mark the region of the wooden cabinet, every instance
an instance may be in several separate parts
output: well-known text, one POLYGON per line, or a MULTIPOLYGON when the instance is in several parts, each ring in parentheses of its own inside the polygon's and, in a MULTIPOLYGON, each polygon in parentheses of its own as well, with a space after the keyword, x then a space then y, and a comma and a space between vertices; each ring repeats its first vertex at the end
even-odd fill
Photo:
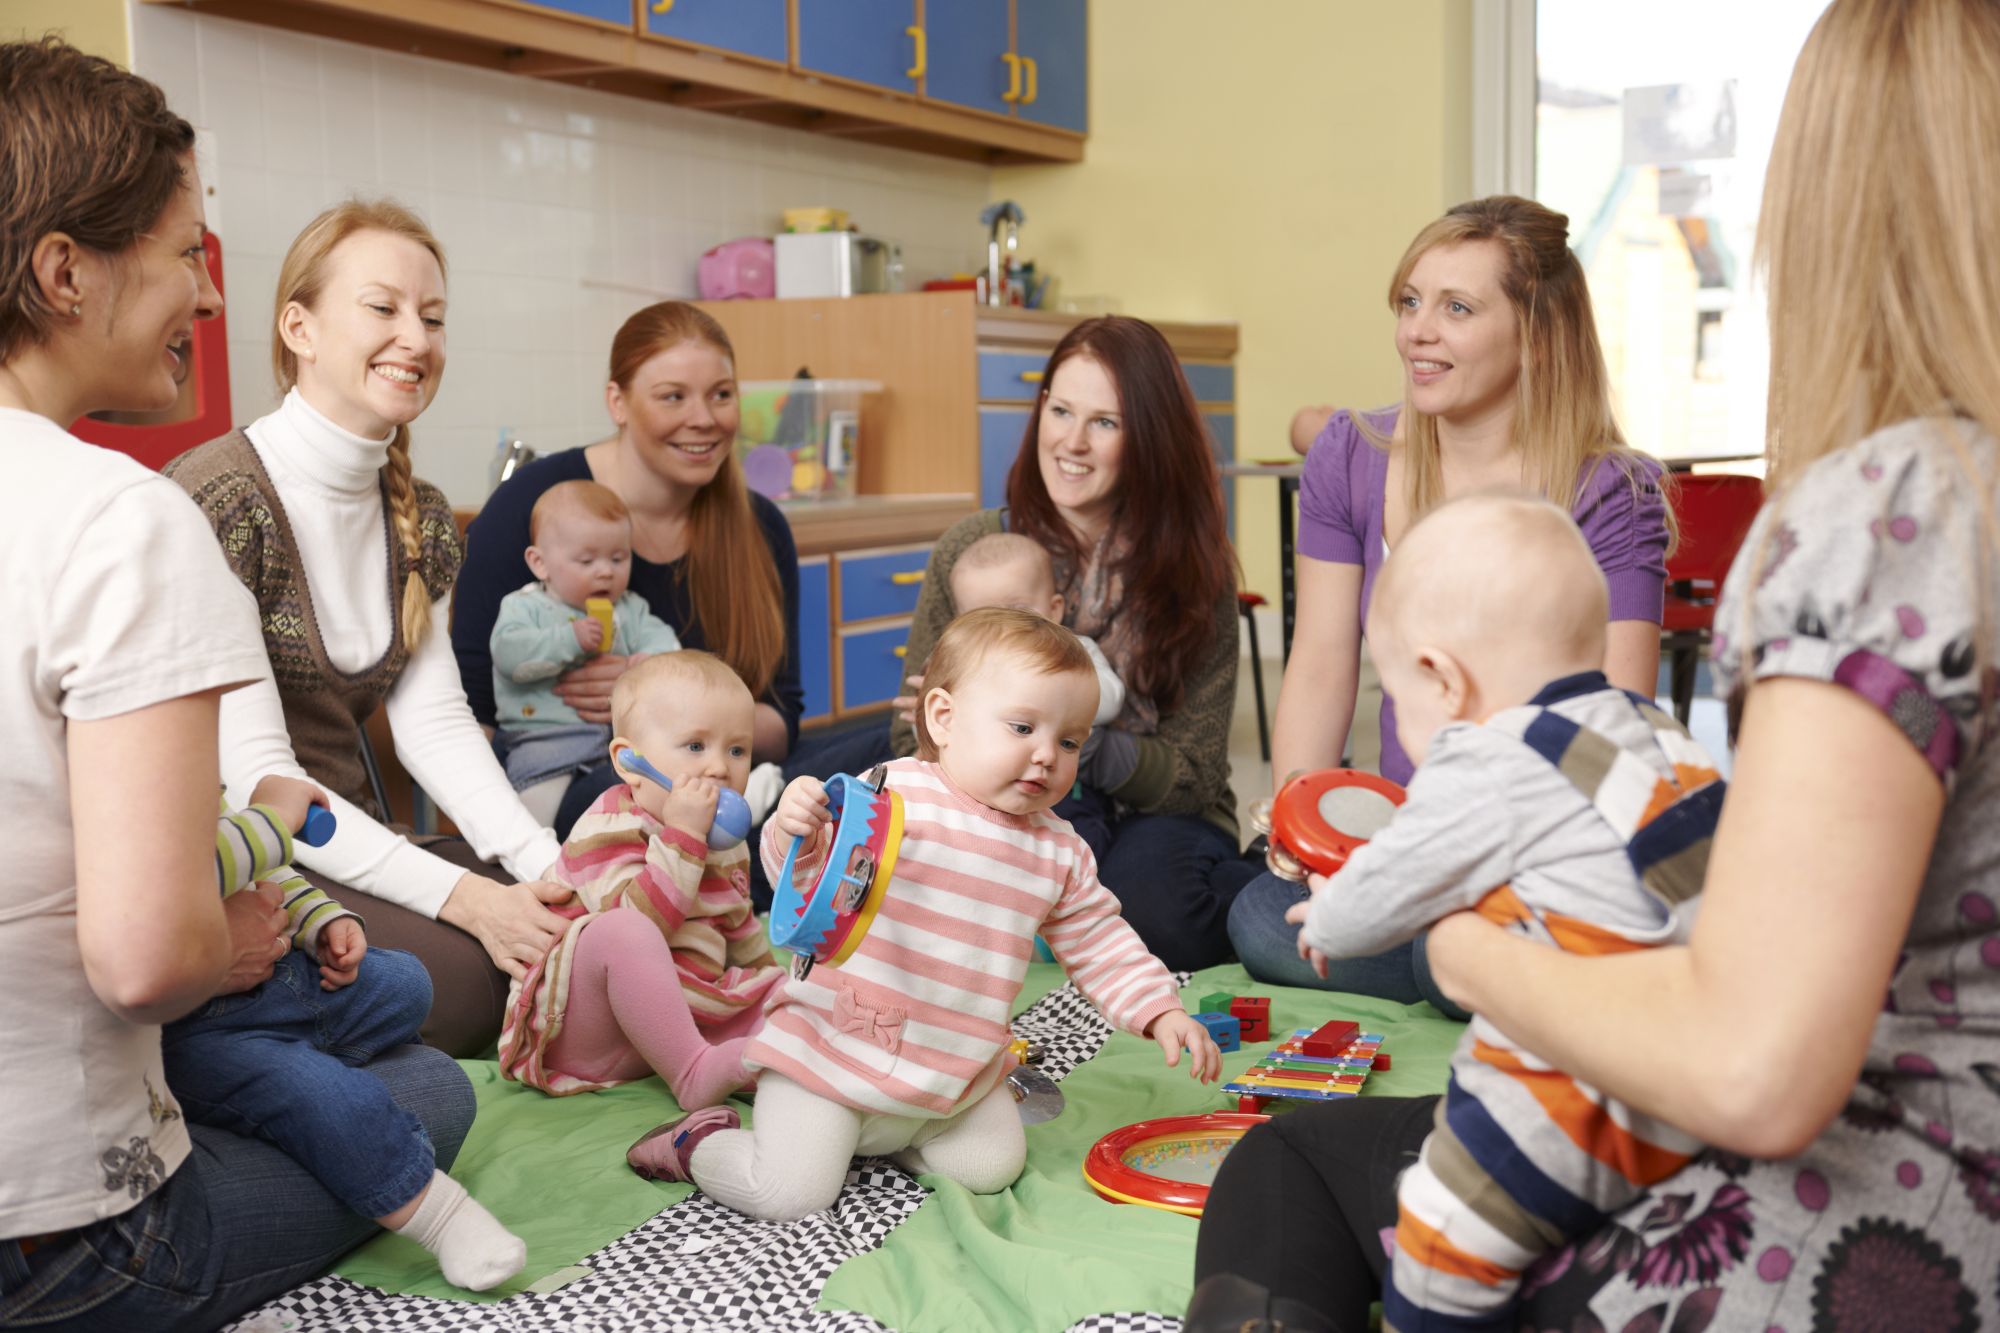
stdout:
POLYGON ((789 57, 789 0, 641 0, 640 9, 645 35, 783 65, 789 57))
POLYGON ((1086 120, 1085 0, 142 0, 355 42, 799 129, 994 163, 1080 161, 1086 120))

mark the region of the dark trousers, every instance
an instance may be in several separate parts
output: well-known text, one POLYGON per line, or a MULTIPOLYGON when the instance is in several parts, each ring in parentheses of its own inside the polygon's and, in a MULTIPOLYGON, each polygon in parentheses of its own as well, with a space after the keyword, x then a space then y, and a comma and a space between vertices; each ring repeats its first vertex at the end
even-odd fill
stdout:
MULTIPOLYGON (((1304 1105, 1248 1132, 1223 1161, 1212 1187, 1198 1233, 1195 1284, 1219 1274, 1233 1274, 1318 1312, 1339 1333, 1361 1333, 1369 1327, 1369 1307, 1380 1295, 1389 1260, 1386 1241, 1397 1220, 1396 1184, 1432 1128, 1438 1098, 1366 1098, 1304 1105)), ((1190 1326, 1187 1333, 1208 1333, 1190 1326)))

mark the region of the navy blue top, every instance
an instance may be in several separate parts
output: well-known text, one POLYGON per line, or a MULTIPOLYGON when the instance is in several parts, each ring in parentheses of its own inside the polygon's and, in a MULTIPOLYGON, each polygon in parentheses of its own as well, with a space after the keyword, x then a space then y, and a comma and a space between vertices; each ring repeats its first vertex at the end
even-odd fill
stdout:
MULTIPOLYGON (((593 479, 582 447, 540 459, 520 469, 495 491, 467 530, 467 556, 455 586, 451 638, 468 700, 479 721, 492 725, 496 714, 490 639, 502 598, 534 579, 525 559, 532 507, 544 492, 563 481, 593 479)), ((751 491, 748 498, 776 565, 785 598, 786 651, 761 702, 770 703, 785 720, 789 744, 796 744, 804 700, 797 655, 800 627, 798 560, 793 536, 781 511, 770 499, 751 491)), ((684 647, 705 649, 709 646, 693 612, 682 559, 659 565, 633 554, 629 589, 645 599, 653 613, 674 629, 684 647)))

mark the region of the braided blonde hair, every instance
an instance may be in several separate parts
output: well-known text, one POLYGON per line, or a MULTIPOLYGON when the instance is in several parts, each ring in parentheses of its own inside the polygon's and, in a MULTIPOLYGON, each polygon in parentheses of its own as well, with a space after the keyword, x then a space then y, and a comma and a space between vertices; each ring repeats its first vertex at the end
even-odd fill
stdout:
MULTIPOLYGON (((441 244, 417 214, 391 199, 348 200, 321 213, 304 228, 288 250, 278 280, 272 343, 273 369, 281 395, 288 392, 297 382, 297 358, 282 336, 283 313, 293 302, 311 310, 323 290, 328 259, 341 242, 364 231, 380 231, 409 239, 426 249, 437 262, 441 277, 447 265, 441 244)), ((414 653, 431 627, 431 599, 418 567, 421 556, 421 534, 410 454, 410 433, 407 425, 397 425, 384 470, 390 516, 411 568, 404 585, 399 617, 405 647, 414 653)))

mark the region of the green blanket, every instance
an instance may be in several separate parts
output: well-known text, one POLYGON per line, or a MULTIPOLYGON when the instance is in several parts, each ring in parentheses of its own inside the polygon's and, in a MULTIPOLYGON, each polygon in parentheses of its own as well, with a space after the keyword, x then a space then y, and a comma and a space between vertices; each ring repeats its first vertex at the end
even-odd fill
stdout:
MULTIPOLYGON (((1234 1108, 1234 1099, 1165 1067, 1155 1043, 1115 1033, 1099 1053, 1062 1080, 1067 1106, 1058 1119, 1029 1128, 1027 1169, 1011 1191, 979 1197, 936 1177, 921 1180, 935 1192, 880 1248, 844 1263, 824 1288, 820 1309, 860 1311, 903 1333, 1062 1328, 1089 1314, 1111 1311, 1179 1312, 1190 1293, 1196 1220, 1160 1210, 1104 1203, 1087 1187, 1079 1168, 1088 1148, 1105 1133, 1142 1119, 1234 1108)), ((624 1147, 678 1109, 658 1079, 571 1098, 552 1098, 501 1080, 491 1062, 463 1062, 478 1096, 478 1119, 451 1173, 528 1243, 528 1263, 521 1277, 481 1299, 497 1299, 537 1284, 560 1285, 569 1266, 688 1195, 691 1186, 647 1183, 624 1167, 624 1147)), ((1394 1068, 1369 1078, 1368 1096, 1442 1092, 1450 1053, 1462 1029, 1428 1007, 1262 985, 1232 964, 1197 973, 1182 997, 1189 1004, 1214 991, 1271 996, 1273 1034, 1345 1017, 1383 1035, 1394 1068)), ((335 1271, 350 1279, 389 1291, 469 1299, 438 1276, 434 1261, 411 1242, 385 1233, 351 1253, 335 1271)), ((1016 1012, 1064 981, 1057 966, 1033 966, 1016 1012)), ((1247 1068, 1261 1046, 1224 1056, 1225 1077, 1247 1068)))

